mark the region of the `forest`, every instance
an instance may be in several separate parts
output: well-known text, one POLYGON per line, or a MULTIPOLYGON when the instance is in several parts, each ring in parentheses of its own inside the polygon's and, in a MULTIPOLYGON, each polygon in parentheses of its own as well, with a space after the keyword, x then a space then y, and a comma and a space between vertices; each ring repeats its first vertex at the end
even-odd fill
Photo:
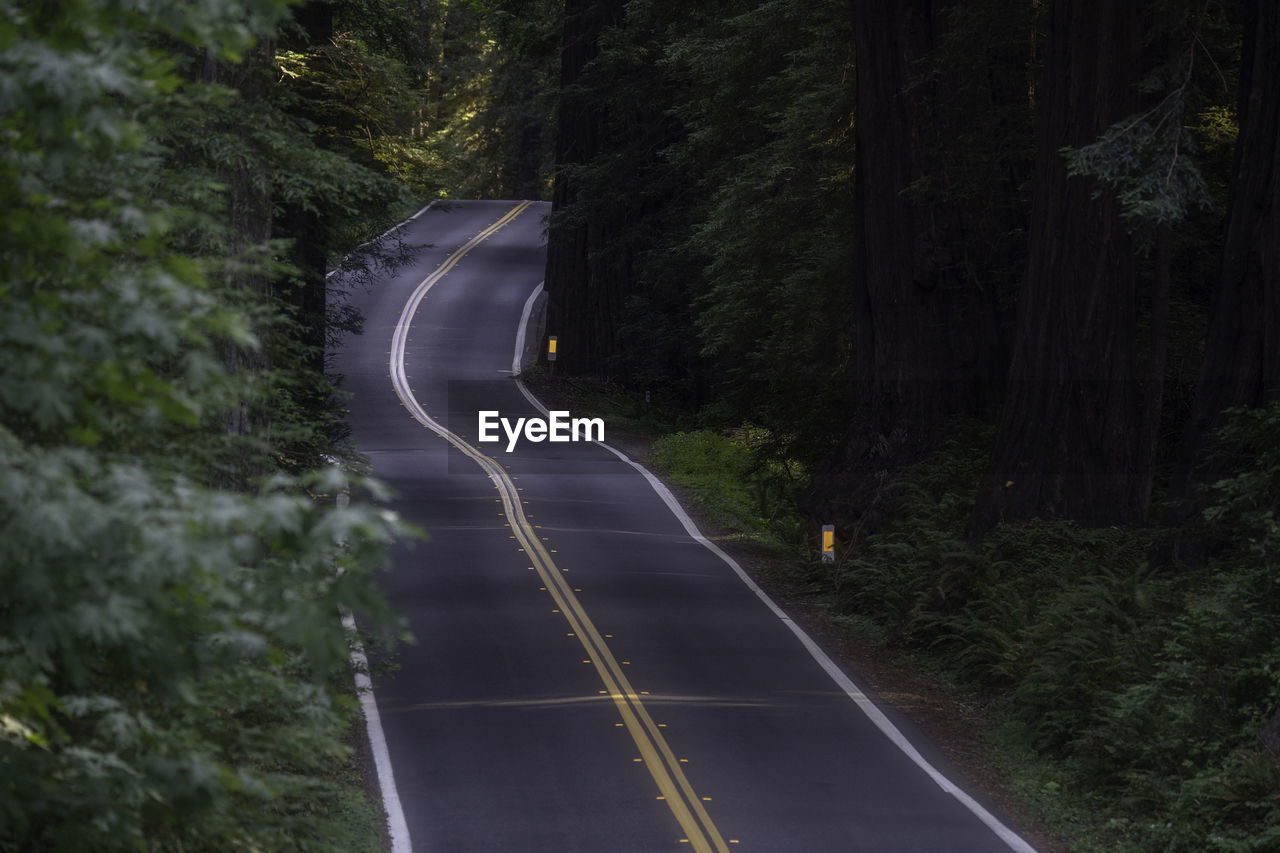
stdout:
POLYGON ((1280 583, 1276 510, 1280 503, 1280 209, 1280 10, 1266 2, 820 2, 568 3, 565 8, 547 281, 549 332, 559 335, 559 363, 633 395, 652 388, 682 430, 664 451, 686 473, 727 429, 751 452, 737 469, 756 489, 748 521, 809 559, 796 574, 846 622, 940 673, 986 709, 1005 757, 1074 850, 1268 850, 1280 848, 1280 583), (832 565, 813 560, 819 523, 835 523, 840 554, 832 565))
POLYGON ((383 510, 344 429, 341 379, 326 373, 326 349, 361 325, 345 296, 409 250, 380 233, 434 198, 548 198, 547 331, 558 336, 557 380, 658 432, 652 462, 667 476, 711 468, 745 496, 733 523, 783 555, 793 584, 849 628, 918 666, 983 710, 993 755, 1043 829, 1070 850, 1261 851, 1280 849, 1280 92, 1280 7, 1268 0, 691 0, 220 0, 0 2, 0 612, 0 850, 379 850, 378 820, 357 779, 350 643, 394 644, 403 633, 373 579, 391 541, 417 533, 383 510), (837 559, 818 560, 818 529, 836 525, 837 559), (338 612, 361 612, 361 637, 344 631, 338 612))

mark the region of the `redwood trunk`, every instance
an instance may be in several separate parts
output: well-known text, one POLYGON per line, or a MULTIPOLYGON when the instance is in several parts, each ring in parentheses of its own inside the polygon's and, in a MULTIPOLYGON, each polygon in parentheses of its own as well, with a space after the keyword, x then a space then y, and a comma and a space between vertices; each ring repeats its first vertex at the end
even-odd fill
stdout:
POLYGON ((968 274, 964 206, 938 198, 919 184, 945 185, 948 165, 926 140, 948 134, 929 124, 944 120, 929 104, 957 97, 945 79, 920 79, 953 3, 936 0, 861 0, 854 5, 857 74, 854 269, 857 408, 841 456, 832 473, 815 477, 812 509, 850 520, 862 517, 874 501, 877 476, 919 460, 962 418, 982 417, 996 400, 1003 375, 999 328, 992 288, 984 288, 968 274))
POLYGON ((993 460, 975 517, 975 533, 996 523, 1042 517, 1074 520, 1088 524, 1141 523, 1146 517, 1150 473, 1141 451, 1144 421, 1137 372, 1137 282, 1131 242, 1121 222, 1118 202, 1088 177, 1068 177, 1060 150, 1065 146, 1079 147, 1095 141, 1107 127, 1140 108, 1136 85, 1142 72, 1143 4, 1125 0, 1057 1, 1051 5, 1041 100, 1040 142, 1033 189, 1028 267, 1019 306, 1006 401, 993 460))
POLYGON ((603 151, 606 143, 607 115, 604 106, 593 99, 585 83, 590 63, 599 54, 599 37, 606 28, 622 19, 622 0, 567 0, 563 37, 556 159, 545 283, 548 298, 546 333, 558 336, 557 369, 570 373, 598 372, 609 361, 616 343, 616 330, 623 297, 616 277, 610 276, 601 260, 608 234, 606 223, 583 216, 578 208, 578 170, 603 151))
POLYGON ((1207 443, 1222 424, 1224 409, 1265 405, 1280 391, 1280 95, 1280 6, 1270 0, 1252 0, 1246 4, 1239 101, 1239 133, 1219 281, 1212 300, 1205 355, 1192 412, 1184 435, 1180 466, 1172 492, 1176 499, 1172 512, 1174 523, 1184 520, 1198 509, 1197 501, 1187 499, 1194 485, 1212 483, 1223 473, 1202 455, 1207 443))

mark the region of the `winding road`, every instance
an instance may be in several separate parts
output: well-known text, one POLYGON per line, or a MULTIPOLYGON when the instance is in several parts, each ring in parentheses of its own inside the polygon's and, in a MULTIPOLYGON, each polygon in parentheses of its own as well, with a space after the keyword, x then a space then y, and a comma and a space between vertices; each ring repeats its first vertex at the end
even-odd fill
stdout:
POLYGON ((392 604, 406 618, 417 643, 397 650, 394 670, 375 679, 374 699, 396 792, 391 838, 396 853, 507 851, 522 853, 731 853, 851 853, 1031 851, 1031 847, 938 770, 944 762, 908 723, 881 709, 722 554, 700 537, 665 489, 623 455, 593 442, 518 441, 480 442, 477 412, 491 410, 511 420, 547 416, 512 377, 517 336, 544 271, 546 203, 483 201, 433 205, 399 227, 400 237, 417 248, 414 262, 352 297, 366 325, 336 353, 334 367, 353 396, 349 419, 358 446, 396 495, 393 508, 428 532, 429 540, 399 547, 382 582, 392 604))

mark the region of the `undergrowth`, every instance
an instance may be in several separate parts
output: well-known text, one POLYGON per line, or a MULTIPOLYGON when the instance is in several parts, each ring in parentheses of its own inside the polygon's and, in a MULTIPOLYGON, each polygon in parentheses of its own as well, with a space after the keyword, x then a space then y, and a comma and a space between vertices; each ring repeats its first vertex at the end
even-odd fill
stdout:
POLYGON ((1153 570, 1148 560, 1156 535, 1151 529, 1081 528, 1069 523, 1043 521, 998 527, 976 551, 965 544, 965 525, 988 449, 980 442, 951 443, 927 462, 907 471, 888 496, 890 520, 828 571, 836 606, 843 614, 879 624, 891 645, 910 650, 965 687, 985 697, 1003 726, 997 741, 1037 799, 1051 795, 1060 830, 1084 850, 1169 851, 1280 851, 1280 757, 1263 748, 1257 735, 1280 704, 1280 528, 1275 516, 1280 493, 1280 406, 1269 410, 1240 413, 1221 439, 1250 459, 1237 475, 1216 484, 1205 522, 1219 541, 1233 543, 1203 568, 1153 570))
POLYGON ((655 440, 647 460, 670 481, 691 491, 698 506, 718 525, 738 531, 758 542, 782 550, 795 550, 803 543, 804 524, 795 506, 795 494, 801 472, 795 464, 766 458, 754 452, 753 445, 763 440, 759 433, 743 428, 730 437, 708 430, 672 433, 655 440))

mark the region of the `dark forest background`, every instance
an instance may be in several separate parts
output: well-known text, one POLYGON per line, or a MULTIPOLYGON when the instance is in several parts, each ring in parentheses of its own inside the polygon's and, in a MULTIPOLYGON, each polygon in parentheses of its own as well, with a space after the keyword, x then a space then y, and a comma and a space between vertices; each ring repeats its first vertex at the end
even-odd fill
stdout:
POLYGON ((601 378, 634 395, 650 390, 689 425, 746 436, 753 462, 742 470, 763 490, 781 483, 794 514, 759 500, 758 516, 792 547, 812 553, 819 523, 836 524, 840 558, 799 570, 800 581, 848 623, 936 668, 988 706, 1005 753, 1037 757, 1025 787, 1084 849, 1257 850, 1280 848, 1280 584, 1276 509, 1280 504, 1280 79, 1280 10, 1265 2, 749 2, 670 4, 568 1, 564 21, 548 269, 548 332, 559 335, 558 367, 601 378))
POLYGON ((719 472, 746 495, 740 519, 789 561, 792 582, 852 630, 906 656, 985 710, 997 758, 1025 801, 1078 850, 1280 850, 1280 208, 1280 8, 1268 0, 853 0, 836 4, 805 0, 356 0, 220 3, 0 0, 0 347, 0 850, 356 849, 377 820, 351 803, 347 641, 333 610, 358 607, 383 639, 397 632, 367 579, 398 526, 359 498, 371 490, 343 434, 340 378, 325 374, 325 347, 360 326, 344 295, 405 255, 393 235, 346 254, 435 197, 548 198, 547 331, 559 337, 559 390, 587 389, 661 433, 653 459, 719 472), (815 559, 820 524, 837 525, 837 560, 815 559))

